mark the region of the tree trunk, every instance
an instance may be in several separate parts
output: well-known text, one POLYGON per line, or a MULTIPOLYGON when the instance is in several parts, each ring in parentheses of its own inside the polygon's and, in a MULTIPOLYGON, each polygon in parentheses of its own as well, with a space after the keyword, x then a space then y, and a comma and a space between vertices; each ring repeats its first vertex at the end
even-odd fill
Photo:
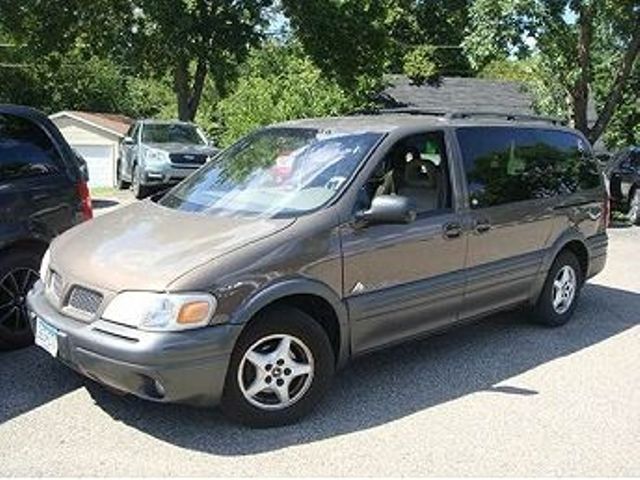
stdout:
POLYGON ((192 85, 189 70, 189 62, 185 59, 179 59, 174 70, 174 92, 175 90, 178 106, 178 116, 181 121, 194 121, 200 102, 207 73, 207 67, 205 61, 201 59, 197 62, 196 70, 192 85))
POLYGON ((589 85, 591 77, 591 65, 590 58, 592 38, 593 12, 594 7, 592 2, 581 2, 579 9, 579 16, 578 20, 579 32, 579 36, 577 48, 578 57, 579 75, 572 92, 573 102, 573 107, 574 127, 586 134, 588 133, 588 120, 587 116, 589 99, 589 85))
MULTIPOLYGON (((622 98, 624 88, 632 69, 633 65, 639 54, 640 50, 640 28, 636 28, 633 37, 623 57, 604 105, 593 127, 587 132, 587 137, 591 143, 595 143, 600 137, 609 123, 622 98)), ((636 23, 640 25, 640 17, 636 19, 636 23)))

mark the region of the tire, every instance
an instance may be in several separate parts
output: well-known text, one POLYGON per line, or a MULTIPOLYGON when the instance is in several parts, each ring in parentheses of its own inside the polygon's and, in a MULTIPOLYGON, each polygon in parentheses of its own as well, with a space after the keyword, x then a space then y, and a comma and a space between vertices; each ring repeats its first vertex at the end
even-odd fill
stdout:
POLYGON ((231 356, 221 403, 222 411, 232 420, 254 428, 266 428, 290 424, 311 412, 329 388, 335 371, 335 356, 326 332, 314 319, 302 311, 289 307, 277 307, 263 312, 248 325, 238 340, 231 356), (249 390, 253 385, 259 385, 255 394, 249 390), (291 347, 287 349, 285 339, 289 339, 291 347), (277 388, 286 394, 276 395, 277 388), (288 396, 290 404, 284 401, 288 396))
POLYGON ((138 166, 137 165, 133 167, 132 176, 132 186, 134 197, 137 199, 143 199, 148 195, 147 188, 141 184, 140 173, 138 166))
POLYGON ((565 249, 556 258, 549 272, 542 291, 532 312, 534 321, 545 326, 556 327, 566 324, 573 315, 584 279, 580 264, 575 254, 565 249), (559 290, 564 293, 556 297, 559 290), (564 294, 564 301, 560 300, 564 294))
POLYGON ((28 292, 39 277, 39 269, 42 253, 34 250, 11 250, 1 254, 0 261, 0 344, 9 349, 21 348, 30 345, 33 341, 33 336, 29 322, 25 299, 28 292))
POLYGON ((122 177, 121 168, 121 162, 119 158, 117 162, 116 177, 116 185, 118 190, 125 190, 129 188, 130 184, 130 183, 125 181, 122 177))
POLYGON ((635 188, 630 198, 628 214, 628 218, 629 222, 636 226, 640 226, 640 188, 635 188))

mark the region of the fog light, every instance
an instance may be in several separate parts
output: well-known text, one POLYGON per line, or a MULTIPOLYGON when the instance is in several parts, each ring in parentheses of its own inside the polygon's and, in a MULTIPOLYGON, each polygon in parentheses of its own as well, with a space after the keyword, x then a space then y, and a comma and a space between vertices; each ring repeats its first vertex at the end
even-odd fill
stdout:
POLYGON ((154 387, 157 393, 159 398, 163 398, 165 395, 166 394, 164 386, 160 383, 160 381, 156 379, 155 381, 154 379, 154 387))

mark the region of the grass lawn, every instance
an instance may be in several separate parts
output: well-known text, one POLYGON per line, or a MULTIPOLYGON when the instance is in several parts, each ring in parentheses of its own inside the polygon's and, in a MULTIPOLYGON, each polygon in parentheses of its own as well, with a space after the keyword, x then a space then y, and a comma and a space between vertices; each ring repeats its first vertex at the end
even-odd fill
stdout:
POLYGON ((114 187, 94 187, 90 189, 91 197, 103 197, 116 196, 120 191, 114 187))

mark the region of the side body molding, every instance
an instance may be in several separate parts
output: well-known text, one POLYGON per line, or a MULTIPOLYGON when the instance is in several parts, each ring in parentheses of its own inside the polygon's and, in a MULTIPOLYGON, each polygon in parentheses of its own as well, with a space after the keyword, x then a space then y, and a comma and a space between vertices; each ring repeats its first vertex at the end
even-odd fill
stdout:
POLYGON ((233 324, 246 324, 258 311, 272 303, 289 296, 298 295, 312 295, 322 298, 330 304, 336 313, 340 330, 340 345, 338 356, 337 366, 341 367, 345 365, 350 355, 350 334, 348 309, 333 289, 321 282, 307 278, 286 278, 278 281, 260 290, 245 301, 229 321, 233 324))

